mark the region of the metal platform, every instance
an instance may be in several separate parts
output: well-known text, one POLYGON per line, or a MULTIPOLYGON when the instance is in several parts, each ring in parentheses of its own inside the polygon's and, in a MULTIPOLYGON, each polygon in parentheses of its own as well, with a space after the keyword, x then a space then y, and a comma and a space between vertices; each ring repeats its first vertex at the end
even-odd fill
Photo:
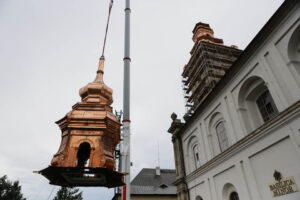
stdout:
POLYGON ((124 185, 123 179, 124 173, 109 170, 105 168, 73 167, 56 167, 50 166, 38 172, 40 174, 41 174, 49 180, 51 185, 55 185, 67 187, 106 187, 110 188, 122 186, 124 185))

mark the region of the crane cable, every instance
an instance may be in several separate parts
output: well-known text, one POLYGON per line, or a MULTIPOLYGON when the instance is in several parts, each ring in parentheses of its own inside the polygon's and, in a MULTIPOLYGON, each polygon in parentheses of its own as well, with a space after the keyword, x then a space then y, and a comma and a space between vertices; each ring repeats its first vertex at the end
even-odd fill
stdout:
POLYGON ((44 184, 39 190, 40 191, 36 194, 35 195, 33 200, 35 200, 39 197, 41 193, 45 188, 47 185, 48 184, 44 184))
POLYGON ((104 53, 106 44, 107 35, 109 24, 111 12, 113 5, 113 0, 111 0, 109 5, 109 9, 107 22, 106 27, 104 40, 102 52, 102 56, 100 57, 104 57, 104 53))
POLYGON ((53 186, 53 187, 47 199, 48 200, 49 200, 56 186, 53 186))

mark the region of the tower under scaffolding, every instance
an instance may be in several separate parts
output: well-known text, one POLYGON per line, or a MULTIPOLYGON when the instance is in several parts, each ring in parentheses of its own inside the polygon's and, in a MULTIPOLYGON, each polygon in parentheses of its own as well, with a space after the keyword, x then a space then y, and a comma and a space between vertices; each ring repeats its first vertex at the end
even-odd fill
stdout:
POLYGON ((222 39, 214 38, 213 31, 208 24, 198 23, 195 27, 193 31, 194 35, 192 40, 195 42, 194 46, 191 51, 191 57, 188 63, 184 67, 182 75, 182 85, 184 93, 186 112, 184 118, 188 119, 209 94, 222 77, 224 76, 226 72, 232 65, 241 53, 242 51, 235 46, 225 46, 222 39))

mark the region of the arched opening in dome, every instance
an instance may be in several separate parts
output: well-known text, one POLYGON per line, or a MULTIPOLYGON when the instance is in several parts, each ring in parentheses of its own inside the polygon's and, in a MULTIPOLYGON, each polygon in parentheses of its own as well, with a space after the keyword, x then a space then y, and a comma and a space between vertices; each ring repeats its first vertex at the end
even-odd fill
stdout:
POLYGON ((90 156, 90 152, 91 148, 89 143, 83 142, 85 143, 81 143, 78 149, 77 156, 77 167, 88 167, 89 165, 90 156))

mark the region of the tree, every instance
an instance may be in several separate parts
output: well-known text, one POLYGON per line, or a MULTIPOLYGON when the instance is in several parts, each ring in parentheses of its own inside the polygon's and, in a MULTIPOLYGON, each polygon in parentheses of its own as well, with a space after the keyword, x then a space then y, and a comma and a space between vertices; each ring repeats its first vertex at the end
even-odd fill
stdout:
POLYGON ((0 178, 0 199, 3 200, 26 200, 26 198, 23 198, 23 196, 21 192, 21 186, 19 185, 19 181, 12 182, 8 180, 6 175, 0 178))
POLYGON ((82 192, 81 191, 80 193, 78 188, 73 188, 61 187, 60 190, 58 190, 54 199, 52 200, 83 200, 82 196, 82 192))

